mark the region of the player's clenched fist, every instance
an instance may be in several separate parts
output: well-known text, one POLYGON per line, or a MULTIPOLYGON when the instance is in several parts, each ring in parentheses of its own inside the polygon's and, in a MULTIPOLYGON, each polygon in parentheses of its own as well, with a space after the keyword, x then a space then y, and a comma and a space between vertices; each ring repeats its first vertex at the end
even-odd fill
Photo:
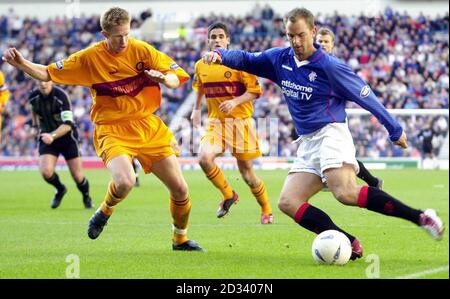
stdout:
POLYGON ((52 135, 48 133, 42 133, 40 136, 42 141, 46 144, 49 145, 53 143, 54 139, 52 135))
POLYGON ((4 61, 10 64, 15 67, 19 66, 20 65, 24 62, 24 59, 21 53, 15 48, 8 48, 4 53, 2 59, 4 61))
POLYGON ((164 83, 165 79, 165 75, 158 71, 154 70, 145 70, 145 73, 148 77, 151 80, 158 83, 164 83))
POLYGON ((219 110, 224 113, 229 114, 236 106, 236 102, 235 102, 232 100, 227 100, 229 101, 225 101, 219 104, 219 110))
POLYGON ((207 52, 203 55, 203 59, 204 63, 208 64, 212 64, 217 63, 215 64, 220 64, 222 63, 222 59, 220 55, 216 52, 210 51, 211 52, 207 52))

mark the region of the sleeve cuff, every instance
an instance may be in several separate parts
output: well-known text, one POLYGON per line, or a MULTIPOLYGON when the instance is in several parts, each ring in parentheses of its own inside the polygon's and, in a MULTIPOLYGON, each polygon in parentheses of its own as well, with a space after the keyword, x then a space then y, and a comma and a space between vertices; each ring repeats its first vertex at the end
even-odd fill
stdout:
POLYGON ((399 140, 403 132, 403 130, 401 127, 397 132, 389 136, 391 141, 394 142, 399 140))
POLYGON ((220 57, 223 58, 223 55, 221 51, 223 50, 221 49, 215 49, 214 52, 218 54, 219 54, 220 57))

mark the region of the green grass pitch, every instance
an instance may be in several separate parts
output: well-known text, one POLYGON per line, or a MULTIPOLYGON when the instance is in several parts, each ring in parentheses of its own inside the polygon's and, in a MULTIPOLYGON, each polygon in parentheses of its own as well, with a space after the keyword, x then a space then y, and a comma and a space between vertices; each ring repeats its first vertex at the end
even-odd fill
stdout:
MULTIPOLYGON (((83 209, 80 194, 67 171, 59 171, 60 177, 69 189, 60 207, 55 210, 50 209, 50 199, 55 191, 41 179, 38 171, 0 171, 0 278, 66 278, 66 272, 73 264, 72 255, 79 257, 79 278, 366 278, 377 274, 381 278, 411 277, 428 278, 448 278, 449 246, 448 229, 440 242, 433 241, 423 230, 404 220, 388 217, 355 207, 346 207, 334 200, 330 192, 321 192, 312 199, 311 203, 325 210, 337 224, 359 238, 364 248, 364 258, 341 267, 316 265, 311 255, 311 245, 315 235, 300 227, 277 209, 277 200, 287 171, 278 170, 257 172, 266 183, 275 216, 275 224, 266 226, 259 224, 259 207, 237 171, 225 171, 228 179, 240 196, 240 202, 232 207, 230 213, 222 219, 217 219, 215 215, 220 196, 218 192, 200 171, 185 171, 185 176, 190 188, 192 207, 189 236, 207 249, 207 253, 189 252, 172 252, 171 247, 171 219, 169 213, 168 193, 163 185, 152 175, 141 175, 141 187, 133 189, 127 199, 119 205, 102 234, 97 240, 90 240, 86 234, 87 223, 94 210, 83 209)), ((386 170, 373 172, 385 180, 385 190, 413 207, 437 209, 447 226, 449 218, 449 198, 448 171, 386 170)), ((100 204, 110 177, 106 170, 86 170, 96 207, 100 204)))

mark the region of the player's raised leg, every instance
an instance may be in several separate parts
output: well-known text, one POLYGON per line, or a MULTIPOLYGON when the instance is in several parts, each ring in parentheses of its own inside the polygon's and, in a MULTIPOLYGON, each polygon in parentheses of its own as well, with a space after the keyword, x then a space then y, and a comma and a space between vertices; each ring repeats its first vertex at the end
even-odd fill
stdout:
POLYGON ((67 192, 66 186, 62 184, 59 177, 55 171, 55 167, 57 162, 58 157, 54 155, 48 154, 44 154, 39 156, 39 167, 41 174, 46 182, 50 184, 56 188, 56 191, 51 203, 51 208, 55 209, 59 206, 61 202, 63 197, 67 192))
POLYGON ((203 140, 200 148, 199 159, 199 163, 202 169, 206 176, 218 190, 222 193, 223 197, 219 205, 217 213, 217 217, 221 218, 227 214, 229 210, 233 203, 236 204, 239 199, 238 195, 232 188, 228 182, 224 174, 220 168, 215 164, 214 159, 221 154, 221 151, 213 145, 203 140))
POLYGON ((82 195, 82 199, 83 201, 84 207, 89 209, 93 207, 92 204, 92 200, 89 194, 89 182, 82 172, 81 160, 80 156, 72 159, 66 160, 68 166, 71 174, 76 184, 78 189, 82 195))
POLYGON ((180 166, 174 154, 158 162, 153 164, 152 169, 153 173, 165 184, 169 191, 170 195, 170 210, 173 220, 173 242, 172 246, 173 250, 194 251, 206 251, 196 242, 187 238, 187 231, 191 206, 187 184, 182 174, 180 166))
POLYGON ((324 171, 329 189, 340 202, 347 205, 357 206, 386 215, 400 218, 411 221, 426 230, 434 239, 438 240, 442 239, 444 228, 443 222, 437 215, 435 211, 430 209, 423 211, 410 207, 383 191, 375 187, 365 186, 360 187, 356 185, 356 178, 353 165, 343 163, 343 167, 337 168, 331 168, 324 171))
POLYGON ((237 160, 238 167, 243 179, 250 188, 257 201, 261 208, 261 224, 269 224, 273 223, 273 218, 272 209, 269 200, 265 184, 256 174, 253 168, 253 160, 241 160, 237 160))
POLYGON ((355 237, 338 227, 325 212, 309 204, 308 201, 313 195, 322 190, 323 186, 321 178, 316 174, 304 172, 291 172, 286 178, 281 192, 278 207, 279 205, 280 210, 290 217, 301 226, 317 234, 330 229, 339 231, 345 234, 349 239, 352 244, 352 255, 351 259, 353 260, 362 256, 362 248, 355 237))
POLYGON ((135 183, 135 176, 131 161, 129 156, 125 154, 122 154, 113 158, 107 163, 107 167, 111 174, 112 180, 109 184, 105 198, 100 207, 91 218, 89 221, 88 231, 88 235, 91 239, 95 239, 99 236, 111 215, 114 211, 116 205, 126 197, 133 187, 135 183))

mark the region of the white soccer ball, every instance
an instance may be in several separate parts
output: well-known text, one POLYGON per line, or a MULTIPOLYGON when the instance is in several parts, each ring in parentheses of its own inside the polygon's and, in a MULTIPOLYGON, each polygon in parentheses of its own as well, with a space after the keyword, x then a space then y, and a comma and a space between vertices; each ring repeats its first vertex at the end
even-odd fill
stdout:
POLYGON ((340 232, 335 230, 328 230, 319 234, 314 240, 312 246, 312 253, 313 257, 318 263, 322 264, 339 265, 343 265, 347 263, 351 257, 352 249, 350 241, 347 236, 340 232))

